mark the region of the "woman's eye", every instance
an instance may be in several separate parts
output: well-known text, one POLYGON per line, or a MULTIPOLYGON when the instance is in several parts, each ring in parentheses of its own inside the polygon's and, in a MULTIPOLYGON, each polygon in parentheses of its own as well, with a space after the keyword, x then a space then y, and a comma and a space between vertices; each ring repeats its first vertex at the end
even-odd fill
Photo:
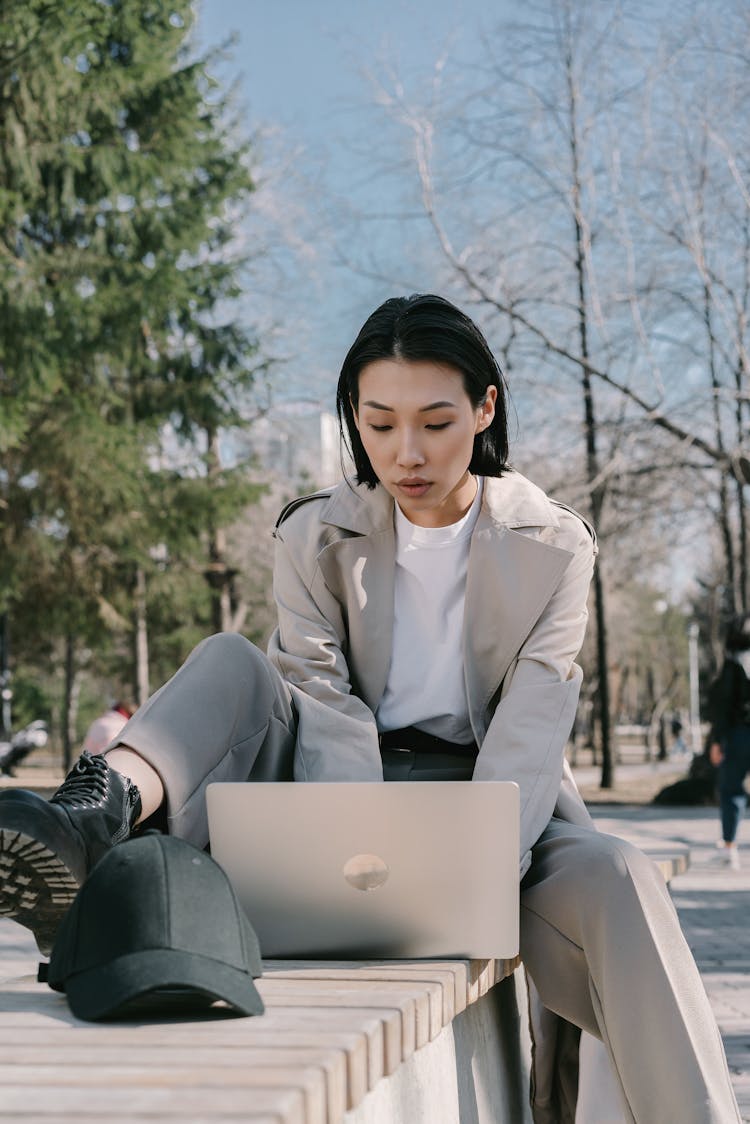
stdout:
POLYGON ((371 429, 376 432, 386 432, 393 428, 389 425, 380 425, 370 424, 371 429))
POLYGON ((433 431, 446 429, 451 423, 450 421, 445 421, 447 422, 429 424, 425 427, 429 430, 433 430, 433 431))

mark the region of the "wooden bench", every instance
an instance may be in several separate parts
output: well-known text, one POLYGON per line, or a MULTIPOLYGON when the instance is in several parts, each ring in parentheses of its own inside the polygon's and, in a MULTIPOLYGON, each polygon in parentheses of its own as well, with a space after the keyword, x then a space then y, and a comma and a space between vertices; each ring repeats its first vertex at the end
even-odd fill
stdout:
MULTIPOLYGON (((63 996, 36 982, 37 947, 25 929, 5 920, 0 924, 0 1119, 67 1124, 87 1117, 112 1123, 179 1119, 184 1124, 243 1120, 259 1124, 452 1124, 503 1121, 518 1124, 528 1121, 529 1042, 525 1016, 525 986, 517 961, 266 962, 258 985, 267 1007, 261 1018, 216 1017, 94 1024, 74 1019, 63 996)), ((687 847, 648 848, 668 880, 689 867, 687 847)))
POLYGON ((665 844, 663 847, 655 848, 652 843, 635 840, 638 845, 645 851, 661 871, 668 885, 673 878, 687 871, 690 865, 690 850, 686 845, 674 843, 665 844))
MULTIPOLYGON (((64 997, 35 981, 36 954, 33 940, 16 924, 0 922, 0 1118, 71 1121, 86 1116, 109 1121, 176 1118, 207 1121, 242 1120, 280 1124, 332 1124, 360 1118, 351 1114, 379 1084, 401 1071, 400 1084, 409 1079, 405 1066, 446 1032, 452 1043, 475 1034, 474 1023, 488 1024, 483 1031, 490 1034, 499 1009, 497 983, 510 978, 517 961, 484 961, 333 963, 266 962, 258 985, 267 1008, 261 1018, 215 1017, 93 1024, 75 1020, 64 997)), ((503 1025, 512 1019, 512 1001, 499 1016, 503 1025)), ((426 1054, 417 1069, 425 1070, 426 1054)), ((459 1054, 468 1043, 459 1041, 459 1054)))

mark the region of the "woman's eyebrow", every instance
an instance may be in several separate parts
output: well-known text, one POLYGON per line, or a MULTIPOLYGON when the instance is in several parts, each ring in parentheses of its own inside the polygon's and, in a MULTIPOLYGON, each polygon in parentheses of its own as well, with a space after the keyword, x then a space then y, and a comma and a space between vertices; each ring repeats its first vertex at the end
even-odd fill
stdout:
MULTIPOLYGON (((422 413, 448 407, 455 408, 455 403, 446 400, 433 403, 421 408, 418 412, 422 413)), ((394 412, 392 407, 382 404, 372 400, 365 400, 362 405, 383 411, 390 412, 394 412)))

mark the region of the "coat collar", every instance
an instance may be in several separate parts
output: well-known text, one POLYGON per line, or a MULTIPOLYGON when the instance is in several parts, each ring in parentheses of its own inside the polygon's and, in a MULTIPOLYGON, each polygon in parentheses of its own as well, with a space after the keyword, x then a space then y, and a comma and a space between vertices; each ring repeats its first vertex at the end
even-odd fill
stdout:
MULTIPOLYGON (((519 473, 511 470, 499 478, 485 477, 482 505, 482 513, 498 527, 516 528, 526 526, 560 526, 553 505, 541 489, 519 473)), ((321 516, 323 522, 357 534, 365 535, 385 530, 393 525, 394 500, 380 485, 373 489, 345 480, 332 491, 321 516)))

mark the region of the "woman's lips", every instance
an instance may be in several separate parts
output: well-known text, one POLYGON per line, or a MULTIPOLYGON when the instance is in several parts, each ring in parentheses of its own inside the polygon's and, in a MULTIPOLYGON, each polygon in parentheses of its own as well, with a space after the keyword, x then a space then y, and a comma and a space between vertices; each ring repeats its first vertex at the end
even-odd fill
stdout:
POLYGON ((403 479, 397 482, 397 486, 404 494, 413 498, 423 496, 431 486, 430 482, 424 480, 419 478, 413 479, 403 479))

